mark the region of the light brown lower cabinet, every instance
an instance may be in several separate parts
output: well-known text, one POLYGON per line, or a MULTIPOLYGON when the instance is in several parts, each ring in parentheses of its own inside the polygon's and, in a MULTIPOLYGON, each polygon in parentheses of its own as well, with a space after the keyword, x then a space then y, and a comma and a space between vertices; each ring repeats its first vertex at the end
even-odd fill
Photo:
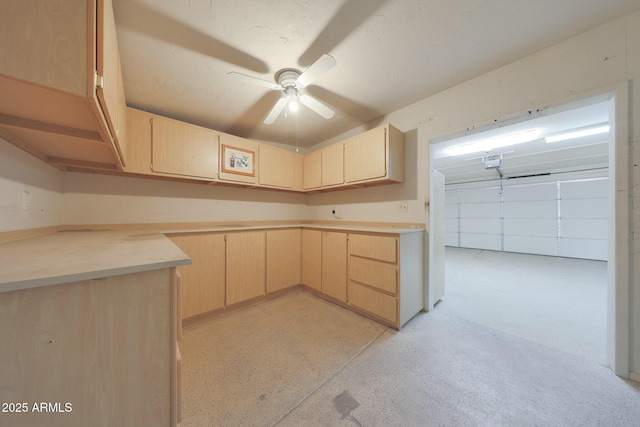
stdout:
POLYGON ((255 231, 251 232, 226 233, 226 306, 242 302, 253 298, 265 295, 266 255, 266 231, 255 231))
POLYGON ((175 401, 176 405, 175 414, 175 425, 172 421, 172 425, 179 426, 182 421, 182 357, 177 342, 175 346, 176 348, 176 390, 175 392, 176 396, 175 401))
POLYGON ((301 283, 301 230, 298 228, 294 229, 272 230, 266 232, 266 292, 269 293, 293 286, 301 283))
POLYGON ((322 231, 322 250, 321 289, 322 293, 343 302, 347 302, 347 233, 343 232, 322 231))
POLYGON ((302 283, 307 286, 321 292, 322 286, 322 232, 318 230, 304 229, 302 231, 302 283))
POLYGON ((302 228, 247 231, 171 235, 170 239, 192 259, 192 265, 177 267, 182 275, 183 290, 182 319, 188 319, 276 292, 301 283, 331 300, 398 329, 424 307, 424 239, 422 231, 403 233, 362 233, 302 228))
POLYGON ((193 264, 177 267, 182 277, 183 294, 182 299, 182 320, 218 309, 223 308, 225 304, 225 235, 218 233, 184 233, 167 236, 191 259, 193 264))
POLYGON ((350 305, 380 321, 398 329, 424 307, 424 255, 422 233, 408 233, 394 236, 359 234, 349 234, 349 242, 348 269, 349 273, 348 300, 350 305))
POLYGON ((11 410, 0 414, 0 424, 15 427, 40 425, 54 426, 170 426, 179 423, 179 351, 176 344, 177 282, 174 267, 150 271, 0 293, 0 344, 2 351, 0 374, 2 381, 2 401, 12 405, 11 410))

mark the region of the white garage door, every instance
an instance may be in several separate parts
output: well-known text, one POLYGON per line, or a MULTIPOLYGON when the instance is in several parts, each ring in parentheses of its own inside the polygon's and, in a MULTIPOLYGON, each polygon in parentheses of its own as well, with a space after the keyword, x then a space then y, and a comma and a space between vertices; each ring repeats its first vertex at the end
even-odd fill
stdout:
POLYGON ((446 191, 446 245, 451 246, 600 260, 607 260, 608 178, 596 179, 573 180, 517 185, 499 186, 467 188, 460 186, 446 191))

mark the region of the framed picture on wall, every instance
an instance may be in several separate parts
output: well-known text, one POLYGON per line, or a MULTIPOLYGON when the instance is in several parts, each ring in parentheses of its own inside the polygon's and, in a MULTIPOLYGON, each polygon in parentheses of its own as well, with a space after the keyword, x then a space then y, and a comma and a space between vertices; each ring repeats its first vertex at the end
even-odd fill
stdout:
POLYGON ((235 147, 228 145, 222 144, 222 172, 232 173, 234 174, 250 176, 255 176, 255 170, 254 166, 255 152, 235 147))

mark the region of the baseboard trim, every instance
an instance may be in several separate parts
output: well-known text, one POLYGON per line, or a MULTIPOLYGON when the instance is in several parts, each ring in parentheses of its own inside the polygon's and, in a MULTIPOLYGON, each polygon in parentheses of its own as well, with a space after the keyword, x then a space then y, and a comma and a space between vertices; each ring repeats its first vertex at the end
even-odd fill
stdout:
POLYGON ((629 374, 629 379, 634 381, 636 382, 640 382, 640 374, 630 371, 629 374))
POLYGON ((267 294, 252 298, 248 300, 216 309, 211 311, 189 317, 182 320, 183 329, 206 322, 224 315, 236 312, 246 308, 254 306, 280 297, 297 291, 302 291, 302 285, 298 284, 299 285, 293 285, 267 294))

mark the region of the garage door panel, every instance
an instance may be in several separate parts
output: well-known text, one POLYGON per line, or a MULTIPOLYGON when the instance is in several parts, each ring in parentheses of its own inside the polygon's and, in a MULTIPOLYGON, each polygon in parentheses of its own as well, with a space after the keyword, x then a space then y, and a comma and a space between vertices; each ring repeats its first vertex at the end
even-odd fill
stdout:
POLYGON ((556 237, 513 236, 505 236, 504 241, 504 250, 508 252, 528 253, 533 254, 556 256, 558 255, 558 245, 556 237))

